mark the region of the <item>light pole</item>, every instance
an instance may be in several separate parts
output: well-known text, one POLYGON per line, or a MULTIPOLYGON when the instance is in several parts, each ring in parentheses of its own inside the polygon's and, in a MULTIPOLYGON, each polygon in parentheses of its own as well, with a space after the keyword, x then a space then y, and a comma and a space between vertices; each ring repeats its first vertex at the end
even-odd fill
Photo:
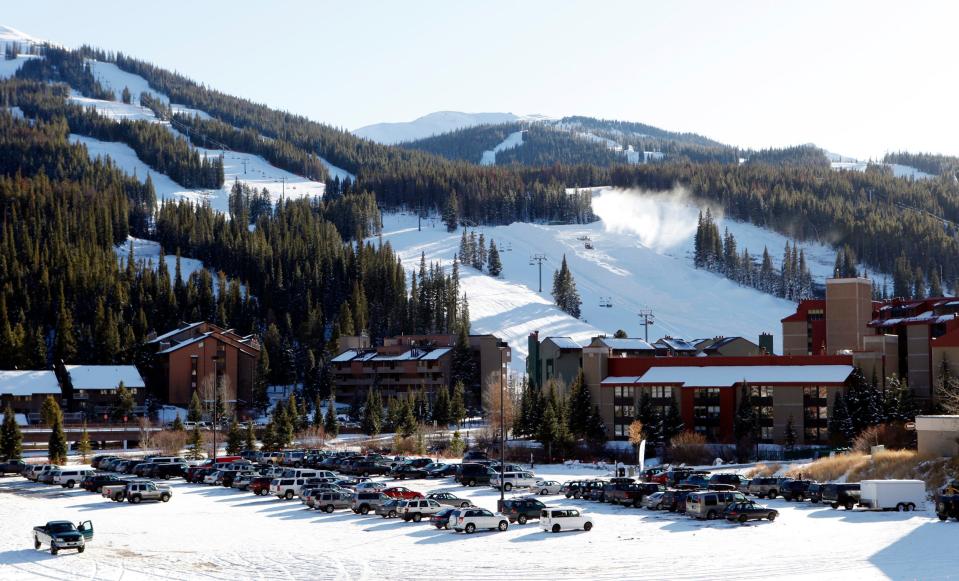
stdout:
POLYGON ((505 387, 501 377, 500 386, 501 384, 501 404, 500 408, 501 438, 501 445, 500 484, 500 494, 501 492, 499 507, 501 512, 503 509, 505 498, 505 412, 505 387))
POLYGON ((530 256, 530 265, 534 265, 534 263, 538 263, 539 271, 539 288, 538 292, 542 293, 542 262, 548 260, 547 255, 537 253, 530 256))

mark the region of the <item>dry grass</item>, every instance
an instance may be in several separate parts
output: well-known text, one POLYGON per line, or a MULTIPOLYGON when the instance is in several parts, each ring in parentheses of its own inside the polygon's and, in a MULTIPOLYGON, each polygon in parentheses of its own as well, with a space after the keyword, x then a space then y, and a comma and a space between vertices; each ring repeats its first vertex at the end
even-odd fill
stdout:
POLYGON ((803 478, 823 482, 834 480, 848 473, 854 468, 859 466, 868 460, 868 456, 857 452, 853 452, 819 459, 809 464, 793 468, 788 471, 785 476, 795 478, 801 474, 803 478))
POLYGON ((837 479, 845 475, 848 482, 857 482, 870 479, 911 479, 916 478, 924 480, 930 489, 940 486, 954 474, 959 467, 959 462, 944 460, 935 460, 927 456, 921 456, 914 450, 882 451, 872 456, 858 452, 851 452, 817 460, 809 464, 789 470, 787 476, 796 477, 801 474, 803 478, 824 482, 837 479))
POLYGON ((759 477, 770 477, 777 473, 781 468, 781 464, 768 464, 760 463, 753 468, 746 472, 746 476, 750 478, 759 477))

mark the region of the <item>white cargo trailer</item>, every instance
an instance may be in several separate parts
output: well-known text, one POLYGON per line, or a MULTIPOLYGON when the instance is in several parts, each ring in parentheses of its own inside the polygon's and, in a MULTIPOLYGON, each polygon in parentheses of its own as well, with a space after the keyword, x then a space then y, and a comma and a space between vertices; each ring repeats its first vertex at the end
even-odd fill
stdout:
POLYGON ((877 510, 896 510, 901 511, 924 510, 926 500, 926 490, 925 483, 920 480, 864 480, 860 482, 860 499, 859 506, 877 510))

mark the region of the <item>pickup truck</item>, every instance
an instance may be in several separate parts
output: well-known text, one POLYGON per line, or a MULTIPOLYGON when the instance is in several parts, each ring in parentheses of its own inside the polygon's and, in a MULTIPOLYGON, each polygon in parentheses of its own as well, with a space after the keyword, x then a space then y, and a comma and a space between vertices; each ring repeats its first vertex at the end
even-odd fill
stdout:
POLYGON ((635 483, 633 484, 622 484, 614 485, 605 489, 605 500, 612 504, 631 505, 637 508, 642 506, 644 498, 649 495, 658 492, 665 492, 665 485, 654 483, 635 483))
POLYGON ((85 521, 76 526, 71 521, 49 521, 45 525, 33 527, 34 547, 39 550, 44 545, 49 545, 51 554, 56 556, 60 549, 75 549, 81 553, 85 551, 85 542, 93 539, 93 526, 91 521, 85 521))
POLYGON ((156 500, 164 502, 168 502, 172 496, 172 490, 167 486, 161 485, 151 482, 145 482, 142 481, 123 484, 102 486, 101 495, 114 501, 119 502, 126 500, 133 504, 137 504, 144 500, 156 500))
POLYGON ((27 465, 21 460, 9 460, 7 461, 0 462, 0 476, 10 474, 20 474, 27 465))

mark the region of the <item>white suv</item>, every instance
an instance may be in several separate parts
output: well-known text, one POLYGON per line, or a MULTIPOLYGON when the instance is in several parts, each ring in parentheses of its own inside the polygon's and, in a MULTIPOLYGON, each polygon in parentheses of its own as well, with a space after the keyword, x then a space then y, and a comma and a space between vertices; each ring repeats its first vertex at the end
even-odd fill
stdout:
POLYGON ((505 472, 501 475, 492 475, 490 482, 491 486, 498 489, 502 486, 504 491, 509 491, 515 488, 528 488, 536 485, 539 479, 529 472, 505 472))
POLYGON ((540 527, 545 531, 557 533, 563 530, 572 530, 581 529, 585 531, 589 531, 593 528, 593 523, 591 518, 583 514, 580 509, 572 507, 565 507, 561 508, 553 507, 548 507, 541 510, 540 527))
POLYGON ((87 476, 93 474, 93 470, 85 469, 63 469, 59 470, 53 471, 52 484, 56 484, 60 485, 64 488, 73 488, 83 480, 87 476))
POLYGON ((488 510, 480 508, 468 508, 456 510, 450 515, 450 524, 455 531, 470 534, 474 533, 478 529, 484 529, 504 531, 508 529, 509 523, 507 518, 500 515, 496 515, 488 510))
POLYGON ((269 492, 270 494, 286 500, 289 500, 296 496, 298 496, 306 480, 305 478, 278 478, 271 481, 269 492))
POLYGON ((416 522, 420 522, 424 516, 430 516, 446 508, 435 500, 419 499, 400 502, 397 508, 398 516, 407 522, 411 521, 416 522))

